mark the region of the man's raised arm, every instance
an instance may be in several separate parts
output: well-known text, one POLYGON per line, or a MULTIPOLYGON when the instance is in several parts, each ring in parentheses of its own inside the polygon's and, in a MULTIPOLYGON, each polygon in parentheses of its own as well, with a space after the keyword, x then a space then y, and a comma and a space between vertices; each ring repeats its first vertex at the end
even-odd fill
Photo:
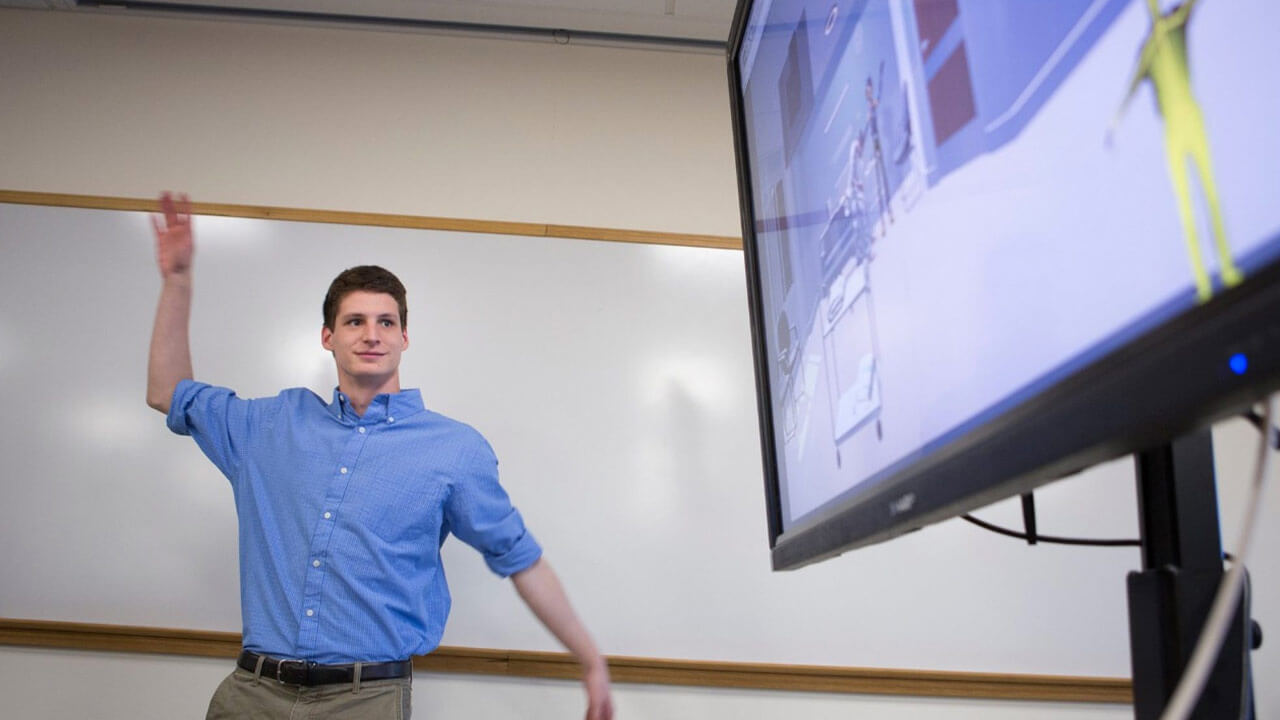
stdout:
POLYGON ((167 191, 160 196, 161 215, 151 215, 156 241, 156 258, 163 282, 153 328, 149 356, 147 396, 147 405, 161 412, 168 413, 173 393, 179 381, 193 376, 188 334, 191 301, 193 246, 189 199, 183 194, 176 199, 167 191))

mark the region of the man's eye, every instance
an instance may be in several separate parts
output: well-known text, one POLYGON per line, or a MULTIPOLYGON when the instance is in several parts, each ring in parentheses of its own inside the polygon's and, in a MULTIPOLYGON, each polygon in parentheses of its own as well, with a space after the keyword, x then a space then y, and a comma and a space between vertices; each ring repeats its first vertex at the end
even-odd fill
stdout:
POLYGON ((384 327, 391 327, 395 324, 392 321, 385 319, 381 321, 381 323, 384 327))
POLYGON ((346 324, 349 325, 357 325, 360 323, 359 319, 353 318, 354 319, 349 319, 346 324))

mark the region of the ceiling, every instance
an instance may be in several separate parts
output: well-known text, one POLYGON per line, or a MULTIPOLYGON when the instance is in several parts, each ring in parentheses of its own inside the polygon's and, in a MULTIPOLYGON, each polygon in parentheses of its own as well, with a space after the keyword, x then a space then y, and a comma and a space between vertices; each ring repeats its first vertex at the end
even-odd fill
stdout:
POLYGON ((92 12, 134 12, 142 14, 185 15, 264 21, 323 23, 429 31, 469 32, 547 36, 562 42, 577 40, 657 45, 678 49, 722 50, 728 36, 737 0, 169 0, 162 2, 123 0, 0 0, 0 6, 92 12))

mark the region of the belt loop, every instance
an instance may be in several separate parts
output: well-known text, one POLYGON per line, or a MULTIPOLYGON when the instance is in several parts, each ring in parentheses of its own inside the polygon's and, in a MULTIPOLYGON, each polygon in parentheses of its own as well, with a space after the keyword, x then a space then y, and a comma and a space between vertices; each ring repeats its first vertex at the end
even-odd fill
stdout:
POLYGON ((355 662, 354 667, 353 694, 358 694, 361 686, 362 669, 363 663, 361 662, 355 662))
POLYGON ((254 684, 256 685, 260 683, 263 666, 266 658, 262 655, 258 655, 254 672, 254 684))

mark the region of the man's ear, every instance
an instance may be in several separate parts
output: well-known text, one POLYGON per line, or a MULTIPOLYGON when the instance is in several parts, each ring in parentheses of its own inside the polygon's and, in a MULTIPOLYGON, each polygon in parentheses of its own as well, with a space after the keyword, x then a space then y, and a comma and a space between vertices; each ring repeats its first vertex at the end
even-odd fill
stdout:
POLYGON ((329 351, 333 351, 332 341, 333 331, 326 326, 322 326, 321 337, 321 343, 323 348, 329 351))
POLYGON ((402 349, 405 350, 409 348, 409 337, 406 329, 402 333, 404 343, 402 349))

